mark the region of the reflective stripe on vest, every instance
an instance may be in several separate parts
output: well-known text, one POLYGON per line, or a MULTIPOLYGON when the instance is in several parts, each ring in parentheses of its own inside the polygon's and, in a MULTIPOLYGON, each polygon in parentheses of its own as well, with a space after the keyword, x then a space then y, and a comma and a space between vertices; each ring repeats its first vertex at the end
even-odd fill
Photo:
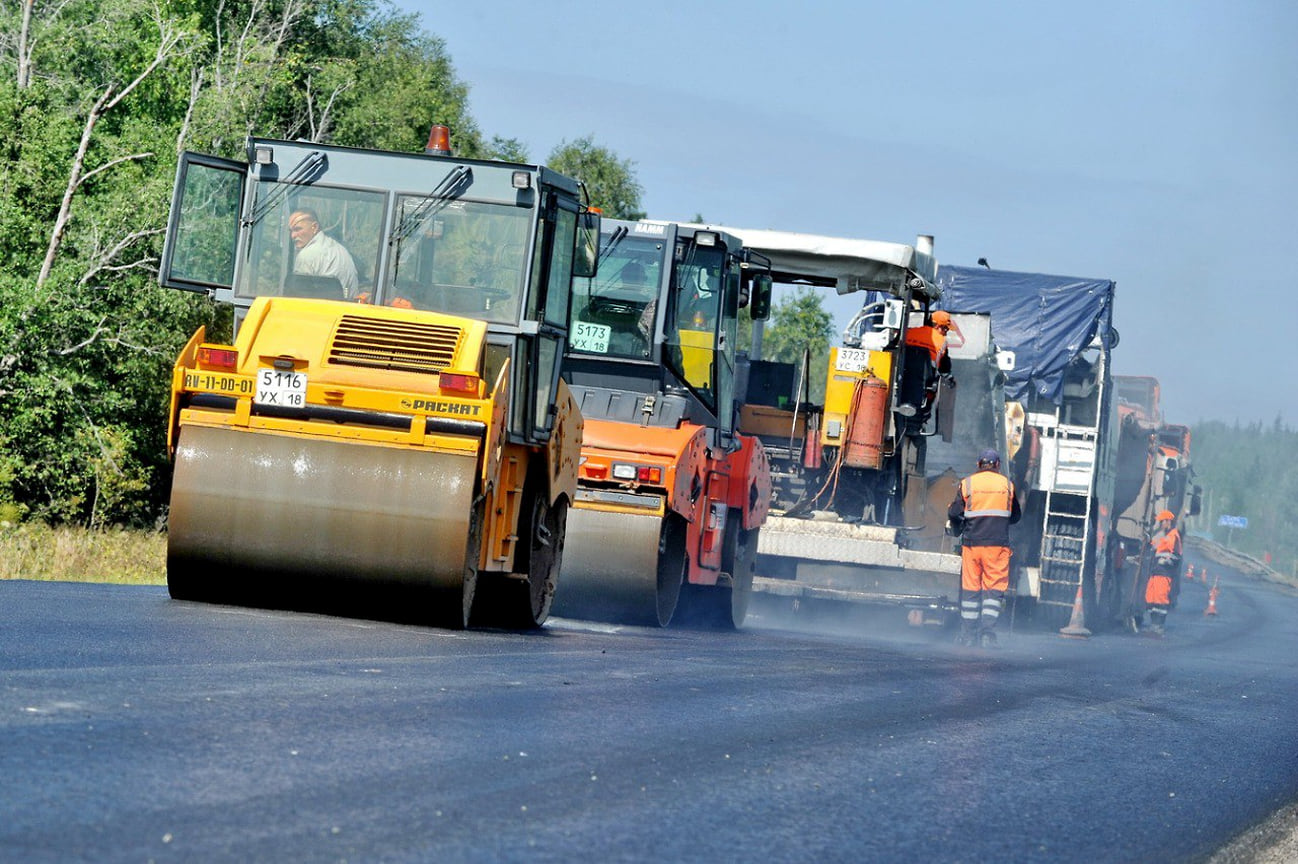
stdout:
POLYGON ((965 505, 964 518, 969 519, 983 517, 998 517, 1009 518, 1012 514, 1013 484, 1001 474, 988 471, 982 471, 964 479, 961 484, 961 492, 965 505))

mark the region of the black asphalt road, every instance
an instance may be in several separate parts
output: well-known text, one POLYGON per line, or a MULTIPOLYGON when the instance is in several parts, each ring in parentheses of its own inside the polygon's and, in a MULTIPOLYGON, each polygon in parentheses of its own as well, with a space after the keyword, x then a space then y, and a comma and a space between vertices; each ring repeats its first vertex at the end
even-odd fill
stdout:
POLYGON ((1016 627, 997 650, 955 648, 930 631, 890 630, 873 616, 835 620, 836 632, 802 632, 764 607, 753 627, 736 634, 602 628, 555 620, 540 634, 438 631, 394 624, 174 602, 159 588, 0 581, 0 860, 29 862, 580 861, 1197 862, 1298 796, 1298 600, 1293 591, 1222 574, 1218 617, 1205 618, 1206 588, 1189 584, 1162 640, 1114 634, 1077 642, 1016 627))

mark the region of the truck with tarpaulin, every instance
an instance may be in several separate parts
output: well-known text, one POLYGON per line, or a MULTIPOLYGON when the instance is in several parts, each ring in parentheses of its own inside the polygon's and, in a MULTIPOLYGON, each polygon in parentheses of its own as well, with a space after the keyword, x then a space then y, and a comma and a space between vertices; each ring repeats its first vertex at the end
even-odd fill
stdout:
POLYGON ((1024 516, 1011 530, 1012 557, 1011 592, 1018 606, 1025 605, 1043 625, 1064 627, 1099 620, 1099 610, 1111 604, 1121 589, 1114 575, 1115 486, 1120 420, 1113 381, 1111 353, 1119 338, 1112 319, 1117 284, 1111 280, 944 265, 938 277, 944 307, 990 314, 995 345, 1014 356, 1004 372, 1008 446, 1003 463, 1015 484, 1024 516))

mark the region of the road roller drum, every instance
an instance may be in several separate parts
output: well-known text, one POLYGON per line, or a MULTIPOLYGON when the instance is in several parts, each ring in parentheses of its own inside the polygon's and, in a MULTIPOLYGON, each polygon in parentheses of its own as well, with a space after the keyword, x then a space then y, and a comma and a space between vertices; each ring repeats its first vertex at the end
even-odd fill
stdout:
POLYGON ((344 605, 362 598, 367 604, 387 596, 395 604, 422 595, 428 609, 403 611, 410 616, 463 624, 472 594, 472 579, 466 584, 466 571, 477 564, 466 560, 477 466, 474 456, 308 437, 186 425, 180 433, 176 454, 168 537, 168 585, 174 597, 308 608, 344 605))
POLYGON ((565 617, 651 626, 667 626, 674 613, 682 585, 685 561, 681 530, 661 516, 612 512, 578 507, 569 511, 567 543, 560 589, 556 598, 554 614, 565 617))

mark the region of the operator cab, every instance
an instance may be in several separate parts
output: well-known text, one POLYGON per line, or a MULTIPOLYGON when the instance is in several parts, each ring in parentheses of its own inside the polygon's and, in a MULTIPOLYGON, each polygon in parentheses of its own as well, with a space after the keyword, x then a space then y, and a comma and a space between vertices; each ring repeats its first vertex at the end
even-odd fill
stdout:
POLYGON ((738 360, 736 351, 739 309, 745 305, 762 318, 769 313, 771 282, 767 267, 733 238, 720 232, 667 223, 604 221, 598 277, 575 280, 564 377, 578 396, 584 415, 606 419, 674 426, 686 420, 730 434, 733 427, 733 404, 738 360))
MULTIPOLYGON (((507 362, 512 372, 511 387, 524 398, 511 401, 509 425, 513 440, 545 441, 552 424, 560 358, 567 340, 572 278, 595 276, 599 217, 583 205, 580 183, 541 166, 456 158, 432 147, 423 154, 363 150, 298 141, 249 138, 246 163, 188 152, 181 158, 159 277, 162 286, 200 292, 233 306, 236 329, 257 297, 303 297, 425 311, 488 323, 488 337, 480 369, 470 370, 492 387, 507 362)), ((384 344, 410 347, 410 335, 425 325, 402 321, 384 344)))

